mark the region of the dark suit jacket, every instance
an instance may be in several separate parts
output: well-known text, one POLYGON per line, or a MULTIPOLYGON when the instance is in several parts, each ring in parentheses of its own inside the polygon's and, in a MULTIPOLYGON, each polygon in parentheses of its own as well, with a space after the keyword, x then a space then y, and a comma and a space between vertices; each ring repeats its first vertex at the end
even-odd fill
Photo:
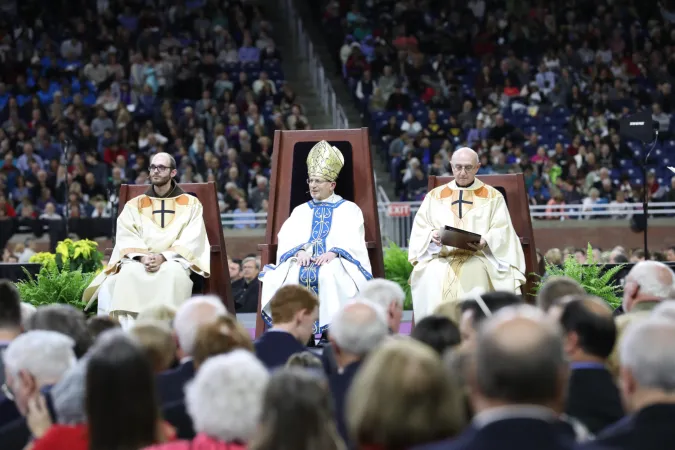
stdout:
POLYGON ((330 376, 338 372, 338 368, 337 363, 335 359, 335 355, 331 344, 329 343, 322 347, 321 355, 321 359, 324 371, 327 376, 330 376))
MULTIPOLYGON (((547 449, 558 449, 575 448, 576 435, 572 426, 568 423, 562 420, 549 423, 542 420, 523 418, 514 418, 492 423, 482 429, 478 429, 472 424, 467 427, 460 435, 450 439, 417 446, 409 450, 456 450, 473 449, 474 441, 475 437, 491 425, 506 421, 513 421, 513 423, 503 425, 507 427, 512 425, 517 428, 513 430, 515 434, 518 428, 520 428, 525 437, 521 439, 527 440, 527 426, 528 421, 537 422, 542 422, 539 424, 535 424, 535 428, 546 429, 545 425, 549 425, 553 446, 557 441, 559 446, 543 447, 547 449)), ((500 426, 495 428, 495 434, 503 432, 500 426)), ((494 449, 502 449, 498 444, 494 449)), ((475 447, 478 448, 494 448, 492 447, 475 447)), ((503 449, 513 448, 509 446, 503 449)), ((523 447, 523 449, 527 449, 531 447, 523 447)), ((490 429, 486 430, 491 433, 490 429)), ((512 447, 516 449, 519 447, 512 447)))
POLYGON ((178 402, 182 402, 184 398, 184 385, 195 376, 194 363, 190 360, 173 369, 168 370, 158 374, 156 379, 160 405, 167 405, 178 402))
MULTIPOLYGON (((675 448, 675 428, 674 424, 675 410, 675 404, 658 404, 646 407, 605 430, 598 435, 595 442, 604 449, 613 450, 659 450, 675 448)), ((582 450, 588 450, 591 448, 583 445, 582 450)))
POLYGON ((345 409, 345 405, 347 393, 356 374, 363 361, 357 361, 345 367, 342 373, 337 372, 330 375, 328 379, 331 392, 333 399, 336 420, 338 431, 349 448, 354 448, 354 445, 351 445, 348 434, 346 424, 345 409))
POLYGON ((566 414, 577 419, 588 428, 591 433, 595 434, 624 417, 624 412, 620 394, 609 371, 603 367, 595 368, 576 368, 571 371, 568 389, 568 394, 566 406, 566 414))
MULTIPOLYGON (((32 435, 24 417, 20 416, 13 421, 5 425, 0 428, 0 448, 3 450, 23 450, 32 437, 32 435)), ((41 388, 41 392, 45 397, 47 405, 52 421, 54 421, 55 417, 50 392, 53 386, 49 385, 41 388)))
POLYGON ((307 348, 288 332, 270 330, 264 333, 254 344, 257 357, 269 370, 285 365, 288 360, 293 354, 305 351, 307 348))
POLYGON ((184 401, 179 401, 164 406, 162 413, 163 418, 176 429, 177 438, 184 440, 192 440, 195 436, 192 420, 187 411, 184 401))

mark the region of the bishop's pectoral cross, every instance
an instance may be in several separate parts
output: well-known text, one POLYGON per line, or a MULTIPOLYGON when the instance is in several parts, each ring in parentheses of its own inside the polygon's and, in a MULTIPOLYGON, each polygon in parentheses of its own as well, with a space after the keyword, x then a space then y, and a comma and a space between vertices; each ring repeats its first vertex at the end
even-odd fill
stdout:
POLYGON ((473 204, 473 202, 463 200, 463 192, 465 191, 460 190, 459 193, 459 199, 455 201, 454 201, 450 204, 453 205, 458 204, 458 210, 459 218, 462 219, 463 217, 463 212, 462 205, 465 204, 473 204))
POLYGON ((169 210, 165 209, 165 200, 161 200, 161 209, 152 211, 153 215, 156 214, 160 214, 161 216, 160 220, 161 226, 163 229, 165 226, 165 214, 175 214, 175 210, 169 210))

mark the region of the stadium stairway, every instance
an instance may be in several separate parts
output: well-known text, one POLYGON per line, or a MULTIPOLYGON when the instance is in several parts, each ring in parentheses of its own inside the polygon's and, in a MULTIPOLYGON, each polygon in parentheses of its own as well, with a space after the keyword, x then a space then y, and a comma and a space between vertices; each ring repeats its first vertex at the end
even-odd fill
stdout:
MULTIPOLYGON (((303 105, 305 113, 313 129, 328 129, 333 128, 331 118, 326 115, 321 106, 318 95, 313 86, 309 76, 308 63, 307 59, 300 56, 300 52, 295 47, 293 40, 288 37, 292 35, 284 14, 280 10, 279 2, 269 2, 269 11, 275 31, 274 38, 283 57, 282 67, 291 86, 295 91, 299 102, 303 105)), ((325 73, 335 90, 338 101, 343 107, 351 129, 363 126, 363 117, 356 107, 350 91, 342 79, 321 33, 321 23, 313 17, 306 1, 295 1, 295 7, 302 20, 308 34, 325 69, 325 73)), ((375 158, 376 149, 373 145, 371 154, 373 155, 373 165, 377 179, 377 184, 382 187, 390 199, 394 199, 394 185, 391 181, 386 165, 379 158, 375 158)))

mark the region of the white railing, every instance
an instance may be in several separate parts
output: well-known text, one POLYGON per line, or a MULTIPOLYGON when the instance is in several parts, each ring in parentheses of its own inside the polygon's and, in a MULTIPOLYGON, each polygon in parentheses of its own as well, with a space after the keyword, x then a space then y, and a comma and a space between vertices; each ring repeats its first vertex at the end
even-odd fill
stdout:
POLYGON ((305 29, 304 25, 294 6, 293 0, 285 0, 284 5, 286 17, 288 21, 289 29, 293 31, 293 39, 297 50, 300 56, 307 61, 309 76, 313 86, 319 97, 324 112, 331 118, 333 128, 338 129, 345 129, 349 128, 349 123, 343 107, 338 101, 331 82, 325 73, 324 68, 305 29))
MULTIPOLYGON (((606 204, 594 204, 592 210, 583 210, 583 205, 554 205, 555 211, 546 211, 551 206, 543 205, 530 205, 530 214, 533 219, 553 221, 599 219, 608 219, 625 220, 636 214, 642 214, 642 203, 626 203, 622 209, 617 209, 616 205, 606 204)), ((378 185, 378 212, 382 239, 394 241, 399 246, 406 247, 410 234, 415 216, 422 202, 391 202, 386 199, 386 194, 378 185)), ((221 215, 222 226, 229 228, 265 228, 267 213, 236 214, 228 213, 221 215)), ((675 202, 665 202, 659 203, 653 202, 648 205, 649 215, 653 217, 675 217, 675 202)))

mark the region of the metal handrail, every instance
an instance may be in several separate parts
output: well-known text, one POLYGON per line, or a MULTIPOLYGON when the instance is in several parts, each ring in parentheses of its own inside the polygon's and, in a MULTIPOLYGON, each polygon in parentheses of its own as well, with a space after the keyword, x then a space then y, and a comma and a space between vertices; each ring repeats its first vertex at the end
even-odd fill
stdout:
MULTIPOLYGON (((592 206, 592 210, 583 210, 583 205, 530 205, 530 213, 533 218, 568 217, 579 218, 594 216, 611 216, 624 217, 629 215, 642 213, 642 203, 625 203, 626 209, 615 209, 615 205, 609 204, 597 204, 592 206), (547 212, 548 207, 555 210, 547 212)), ((265 224, 267 220, 267 213, 247 213, 241 214, 227 213, 221 214, 221 220, 224 226, 231 226, 237 224, 265 224)), ((415 215, 422 202, 390 202, 382 187, 377 185, 378 197, 378 212, 387 216, 389 205, 410 207, 410 215, 415 215)), ((653 216, 664 216, 675 215, 675 202, 653 202, 648 204, 648 213, 653 216)))
POLYGON ((285 11, 289 25, 289 29, 293 30, 293 38, 297 49, 302 58, 307 59, 307 63, 309 72, 309 77, 315 90, 318 94, 320 103, 326 115, 330 117, 332 126, 336 129, 345 129, 349 128, 349 123, 344 109, 337 99, 337 96, 330 80, 327 76, 324 68, 311 40, 306 32, 302 19, 294 7, 293 0, 287 0, 283 3, 285 6, 285 11))

